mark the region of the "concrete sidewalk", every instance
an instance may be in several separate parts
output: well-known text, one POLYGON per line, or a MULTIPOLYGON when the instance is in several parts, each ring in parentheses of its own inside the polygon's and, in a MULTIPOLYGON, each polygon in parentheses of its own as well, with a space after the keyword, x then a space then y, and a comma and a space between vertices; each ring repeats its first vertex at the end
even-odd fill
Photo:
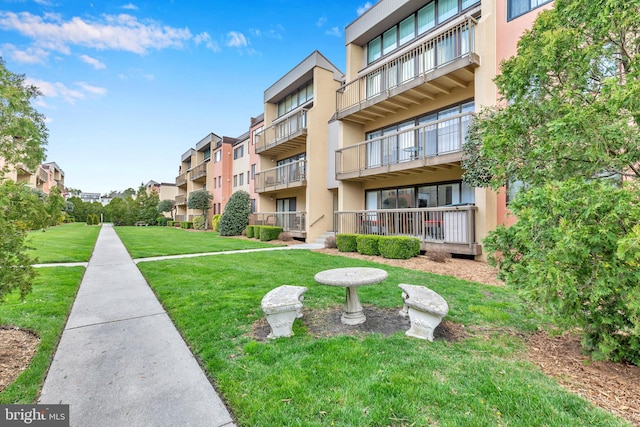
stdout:
POLYGON ((234 426, 233 419, 124 247, 111 225, 105 224, 102 228, 38 402, 48 404, 64 403, 70 405, 70 426, 103 426, 234 426))

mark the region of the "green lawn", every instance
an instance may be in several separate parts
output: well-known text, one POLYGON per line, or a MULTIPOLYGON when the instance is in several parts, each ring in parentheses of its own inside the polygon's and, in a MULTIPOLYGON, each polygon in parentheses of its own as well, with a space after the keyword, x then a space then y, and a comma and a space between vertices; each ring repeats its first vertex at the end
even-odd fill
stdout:
POLYGON ((558 426, 629 425, 562 388, 525 359, 523 336, 535 329, 541 320, 525 309, 508 289, 481 285, 452 278, 307 251, 276 251, 171 260, 138 265, 242 426, 436 426, 558 426), (362 304, 400 309, 402 301, 398 282, 426 285, 442 295, 451 306, 447 320, 464 325, 471 337, 458 342, 439 340, 431 342, 407 338, 402 331, 389 336, 377 334, 355 337, 315 338, 308 334, 302 321, 296 319, 293 337, 263 343, 251 337, 252 324, 263 317, 259 303, 266 292, 282 284, 308 286, 304 302, 304 311, 341 306, 344 300, 344 290, 316 284, 312 277, 321 270, 348 266, 375 266, 387 270, 390 276, 383 284, 361 288, 359 292, 362 304))
POLYGON ((49 267, 38 269, 32 292, 26 296, 25 300, 21 301, 15 293, 9 296, 4 302, 0 303, 0 325, 16 326, 36 333, 41 338, 37 351, 28 368, 20 374, 16 381, 0 392, 0 404, 27 404, 34 403, 38 396, 46 374, 51 362, 68 315, 72 305, 84 271, 83 267, 49 267))
POLYGON ((44 232, 38 230, 30 232, 27 239, 27 245, 33 248, 29 252, 32 257, 36 258, 38 263, 82 262, 86 262, 90 259, 98 235, 100 230, 100 226, 88 226, 84 223, 72 223, 49 228, 44 232))
POLYGON ((120 226, 114 228, 133 258, 140 258, 169 255, 188 254, 272 247, 275 245, 255 240, 249 240, 225 237, 220 237, 218 233, 212 232, 199 232, 170 227, 148 227, 120 226))

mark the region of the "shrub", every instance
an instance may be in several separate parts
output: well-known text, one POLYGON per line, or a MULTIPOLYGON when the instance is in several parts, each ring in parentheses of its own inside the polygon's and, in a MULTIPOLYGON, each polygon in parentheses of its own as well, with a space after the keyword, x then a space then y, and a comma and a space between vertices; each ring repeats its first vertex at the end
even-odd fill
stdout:
POLYGON ((254 236, 254 226, 252 225, 248 225, 246 229, 245 228, 246 237, 249 238, 253 238, 254 236))
POLYGON ((158 226, 165 226, 168 224, 169 220, 169 218, 163 216, 159 216, 156 221, 158 226))
POLYGON ((233 193, 225 207, 225 209, 220 221, 220 236, 236 236, 241 235, 242 231, 246 228, 249 223, 250 207, 250 195, 245 191, 241 190, 233 193))
POLYGON ((257 239, 261 238, 260 237, 261 230, 261 226, 255 225, 253 227, 253 237, 257 239))
POLYGON ((220 231, 220 226, 221 214, 214 214, 212 218, 212 227, 213 231, 218 232, 220 231))
POLYGON ((374 235, 357 235, 356 240, 357 252, 364 255, 370 255, 375 256, 380 255, 378 244, 380 236, 374 235))
POLYGON ((205 228, 205 217, 203 216, 198 216, 193 219, 193 228, 197 230, 204 230, 205 228))
POLYGON ((188 221, 184 221, 180 223, 180 227, 183 229, 192 229, 193 227, 193 222, 188 221))
POLYGON ((353 234, 338 234, 336 237, 336 246, 340 252, 357 252, 357 236, 359 235, 353 234))
POLYGON ((325 239, 325 248, 337 248, 336 240, 336 236, 330 236, 325 239))
POLYGON ((420 242, 418 238, 401 236, 380 236, 378 244, 380 254, 383 258, 394 259, 407 259, 419 255, 420 251, 420 242))
POLYGON ((277 239, 280 234, 281 232, 282 234, 283 229, 282 227, 274 226, 261 226, 260 229, 260 240, 263 241, 268 241, 277 239))
POLYGON ((168 220, 166 224, 165 225, 169 227, 173 227, 175 222, 176 221, 168 220))

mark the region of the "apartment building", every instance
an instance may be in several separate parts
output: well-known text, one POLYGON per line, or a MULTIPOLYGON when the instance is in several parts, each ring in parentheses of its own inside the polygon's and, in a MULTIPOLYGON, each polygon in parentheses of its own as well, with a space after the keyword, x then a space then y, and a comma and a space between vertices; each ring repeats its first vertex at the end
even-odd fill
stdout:
POLYGON ((251 203, 251 213, 254 214, 259 210, 259 199, 258 194, 256 191, 255 178, 258 171, 259 154, 256 153, 256 135, 262 132, 264 128, 264 114, 260 114, 259 116, 251 118, 249 134, 250 135, 249 150, 250 178, 249 191, 251 203))
POLYGON ((238 191, 243 191, 250 193, 251 184, 250 165, 250 146, 250 132, 246 132, 246 133, 238 137, 232 145, 233 152, 232 175, 232 194, 238 191))
POLYGON ((36 168, 32 169, 21 163, 14 165, 10 165, 6 164, 4 159, 0 158, 0 170, 7 165, 8 171, 4 177, 18 183, 23 183, 31 188, 39 190, 49 195, 52 188, 57 187, 62 195, 64 192, 64 172, 55 162, 51 162, 39 165, 36 168))
POLYGON ((298 239, 314 240, 333 228, 332 221, 335 191, 327 187, 329 121, 335 112, 335 92, 342 85, 343 73, 338 69, 318 51, 314 51, 264 92, 264 128, 255 134, 255 150, 259 157, 254 189, 259 196, 259 210, 250 218, 253 223, 278 225, 298 239))

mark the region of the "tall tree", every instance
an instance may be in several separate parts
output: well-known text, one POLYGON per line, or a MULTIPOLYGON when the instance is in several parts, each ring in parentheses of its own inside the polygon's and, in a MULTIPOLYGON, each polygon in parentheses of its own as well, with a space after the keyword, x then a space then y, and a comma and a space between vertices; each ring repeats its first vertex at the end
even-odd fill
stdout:
POLYGON ((44 159, 44 147, 47 143, 48 133, 43 116, 34 109, 31 103, 40 93, 36 86, 26 84, 24 76, 13 73, 6 68, 4 61, 0 57, 0 157, 4 158, 7 164, 13 164, 22 163, 31 169, 35 169, 44 159))
POLYGON ((203 215, 205 218, 205 229, 209 228, 208 227, 206 212, 211 208, 213 199, 213 195, 207 191, 202 189, 190 193, 188 198, 187 205, 188 209, 198 209, 202 210, 203 215))
POLYGON ((241 235, 242 231, 245 230, 249 222, 249 217, 251 212, 250 203, 250 195, 245 191, 240 190, 232 194, 220 219, 220 236, 228 236, 241 235))
POLYGON ((498 188, 515 180, 527 182, 528 189, 520 192, 509 207, 519 220, 511 228, 499 227, 484 242, 491 259, 499 265, 501 276, 527 299, 556 317, 560 325, 581 327, 583 347, 595 357, 629 361, 640 365, 640 275, 638 267, 640 256, 640 223, 639 193, 640 169, 640 1, 556 0, 553 9, 540 13, 532 28, 519 41, 517 55, 503 62, 496 83, 503 98, 502 106, 482 110, 477 116, 464 149, 465 180, 474 185, 498 188))

